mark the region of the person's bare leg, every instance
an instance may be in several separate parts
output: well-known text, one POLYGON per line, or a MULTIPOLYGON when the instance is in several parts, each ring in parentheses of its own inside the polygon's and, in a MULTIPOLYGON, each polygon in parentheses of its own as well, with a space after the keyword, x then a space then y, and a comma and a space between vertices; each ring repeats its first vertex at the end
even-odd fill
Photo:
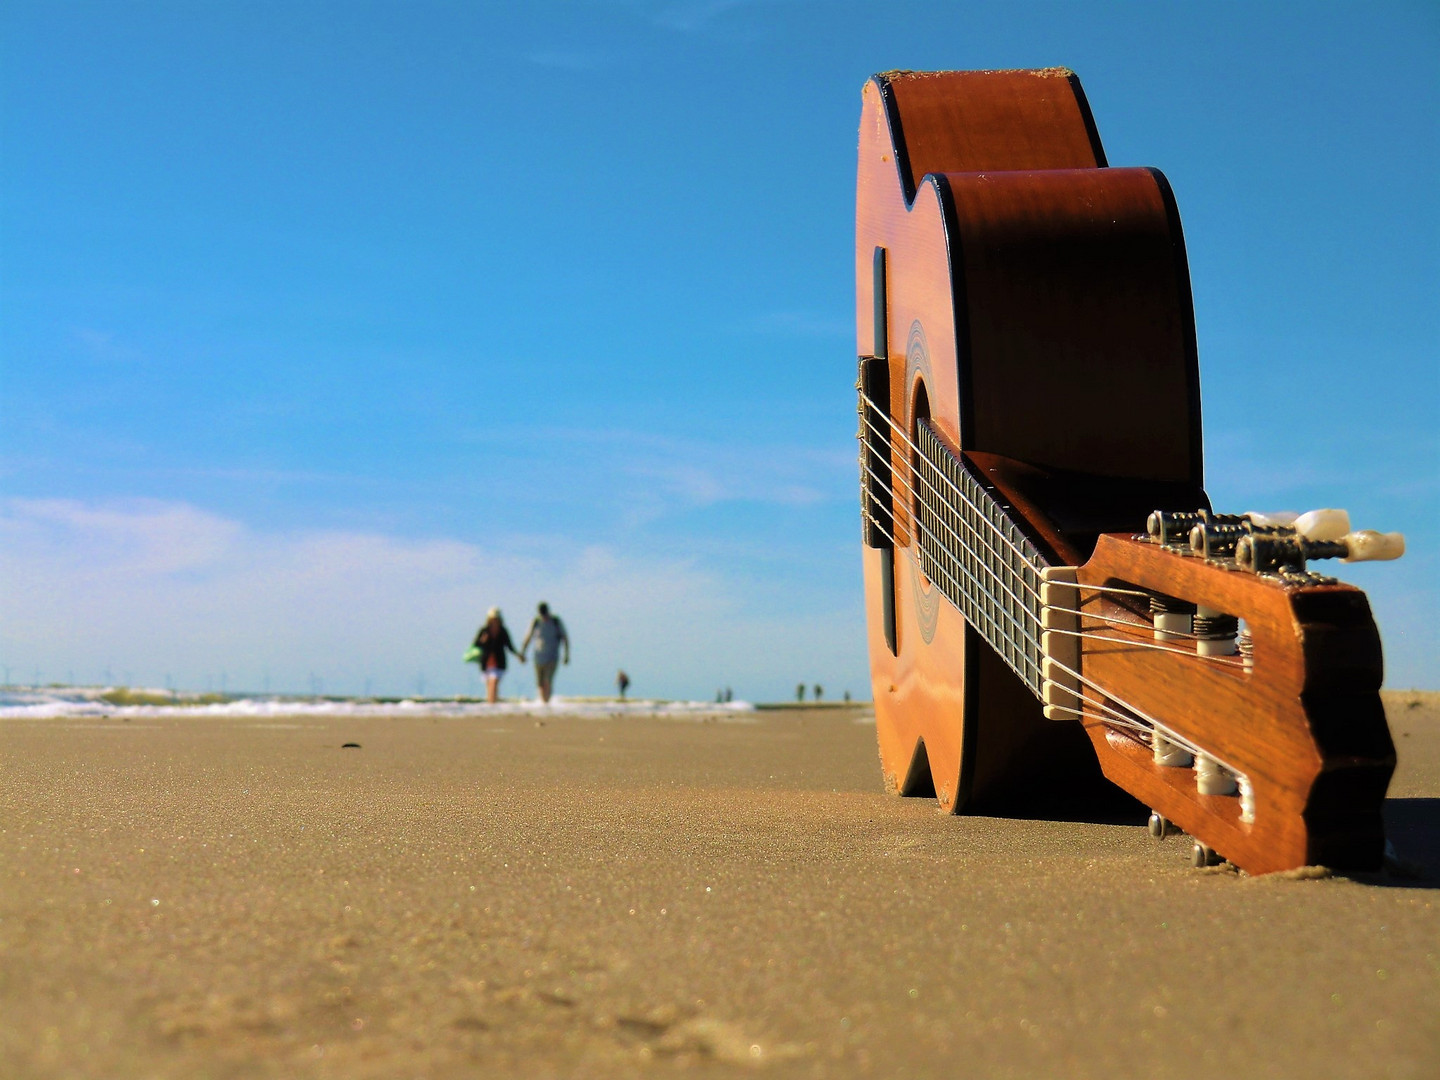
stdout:
POLYGON ((487 688, 487 702, 490 704, 496 704, 498 700, 499 677, 487 674, 486 680, 487 688))

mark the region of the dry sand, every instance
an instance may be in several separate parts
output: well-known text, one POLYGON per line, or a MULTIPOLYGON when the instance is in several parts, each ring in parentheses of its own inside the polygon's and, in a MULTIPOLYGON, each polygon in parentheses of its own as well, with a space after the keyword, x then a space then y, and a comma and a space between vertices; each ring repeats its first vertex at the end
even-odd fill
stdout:
POLYGON ((1400 763, 1389 810, 1393 841, 1418 876, 1368 880, 1259 878, 1190 869, 1185 838, 1154 843, 1141 825, 941 817, 930 803, 881 795, 873 731, 863 709, 763 712, 752 723, 490 717, 475 719, 8 721, 0 736, 0 1077, 393 1077, 730 1075, 757 1068, 772 1076, 1043 1077, 1437 1077, 1440 1058, 1440 695, 1389 698, 1400 763))

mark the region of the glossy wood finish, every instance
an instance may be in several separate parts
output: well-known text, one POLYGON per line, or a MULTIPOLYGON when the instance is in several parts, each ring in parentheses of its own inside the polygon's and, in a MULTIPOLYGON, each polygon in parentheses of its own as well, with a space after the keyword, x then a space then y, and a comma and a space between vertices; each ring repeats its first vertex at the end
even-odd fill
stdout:
MULTIPOLYGON (((1149 169, 1099 169, 1105 160, 1077 79, 1067 71, 895 73, 875 77, 864 87, 857 182, 856 304, 858 353, 874 351, 873 264, 876 247, 886 249, 890 415, 908 431, 922 414, 953 448, 996 453, 1053 468, 1182 484, 1200 494, 1198 387, 1183 244, 1164 180, 1149 169)), ((1052 799, 1059 789, 1097 792, 1094 756, 1072 733, 1043 720, 1038 705, 1003 665, 996 667, 960 617, 923 579, 913 549, 909 513, 903 497, 894 514, 897 651, 892 655, 880 632, 881 558, 871 549, 865 555, 867 606, 882 769, 893 791, 934 792, 946 811, 1012 802, 1022 793, 1052 799)), ((893 465, 899 492, 910 479, 907 460, 897 451, 893 465)))
MULTIPOLYGON (((864 87, 857 182, 857 352, 888 357, 888 414, 912 436, 920 417, 982 476, 1052 565, 1080 565, 1083 583, 1127 582, 1245 617, 1255 635, 1254 670, 1146 649, 1148 629, 1128 630, 1131 642, 1086 642, 1081 661, 1085 676, 1234 767, 1255 782, 1256 821, 1242 822, 1237 798, 1197 795, 1192 771, 1153 765, 1147 746, 1104 725, 1044 721, 1039 702, 920 571, 908 485, 913 482, 907 451, 893 450, 895 648, 883 635, 883 552, 864 548, 867 619, 882 771, 890 791, 934 795, 946 811, 1050 807, 1096 794, 1100 763, 1107 777, 1248 870, 1260 872, 1317 862, 1352 867, 1377 866, 1384 843, 1378 815, 1394 757, 1377 694, 1381 670, 1378 638, 1362 592, 1341 586, 1285 586, 1129 540, 1151 510, 1204 508, 1198 366, 1183 237, 1170 188, 1156 170, 1108 168, 1078 81, 1067 71, 1030 72, 888 73, 864 87), (876 346, 875 248, 885 249, 884 349, 876 346)), ((1115 607, 1091 596, 1094 611, 1115 607)))
MULTIPOLYGON (((1148 747, 1096 721, 1085 724, 1107 776, 1248 872, 1263 873, 1311 864, 1372 869, 1380 867, 1384 840, 1381 806, 1396 759, 1378 694, 1382 672, 1380 642, 1364 592, 1344 584, 1296 587, 1170 552, 1124 535, 1102 535, 1092 557, 1078 572, 1081 584, 1140 587, 1209 606, 1244 619, 1254 639, 1253 669, 1248 672, 1238 657, 1220 661, 1157 651, 1150 632, 1110 625, 1103 633, 1114 641, 1083 641, 1081 667, 1086 677, 1106 689, 1105 701, 1122 700, 1246 775, 1255 787, 1255 821, 1242 822, 1237 797, 1198 795, 1192 771, 1155 765, 1148 747)), ((1082 608, 1144 622, 1144 613, 1115 605, 1115 596, 1082 592, 1082 608)), ((1097 702, 1103 696, 1092 689, 1086 696, 1097 702)))
POLYGON ((1088 559, 1101 532, 1138 529, 1155 508, 1211 509, 1203 491, 1186 481, 1158 481, 1141 478, 1098 476, 1087 472, 1042 467, 992 453, 971 451, 964 454, 1004 499, 1016 508, 1021 525, 1053 565, 1078 565, 1088 559))
POLYGON ((1198 381, 1188 283, 1178 226, 1169 209, 1167 186, 1149 169, 1096 169, 946 175, 957 227, 956 289, 963 295, 967 342, 962 349, 966 379, 961 392, 962 448, 987 451, 1039 466, 1128 479, 1201 483, 1198 381))

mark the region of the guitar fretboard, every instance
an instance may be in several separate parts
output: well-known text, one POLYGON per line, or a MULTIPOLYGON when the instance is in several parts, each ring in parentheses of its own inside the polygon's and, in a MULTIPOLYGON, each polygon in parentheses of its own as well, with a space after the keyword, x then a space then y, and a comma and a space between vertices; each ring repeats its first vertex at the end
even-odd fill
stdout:
POLYGON ((1043 694, 1039 619, 1040 575, 1047 562, 1010 516, 1009 509, 973 472, 973 466, 953 454, 923 419, 917 425, 916 453, 912 455, 918 544, 922 570, 1038 698, 1043 694))

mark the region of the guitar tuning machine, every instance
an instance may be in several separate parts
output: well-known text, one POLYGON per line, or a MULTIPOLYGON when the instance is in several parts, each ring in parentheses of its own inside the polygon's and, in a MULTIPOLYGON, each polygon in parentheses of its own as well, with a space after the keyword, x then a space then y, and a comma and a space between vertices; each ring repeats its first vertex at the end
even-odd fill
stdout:
POLYGON ((1346 562, 1383 561, 1399 558, 1406 550, 1403 534, 1351 529, 1349 514, 1343 509, 1325 508, 1298 514, 1291 512, 1216 514, 1202 508, 1195 511, 1153 511, 1147 521, 1146 538, 1171 551, 1195 555, 1214 562, 1278 578, 1288 584, 1327 584, 1334 580, 1308 571, 1307 562, 1319 559, 1338 558, 1346 562))
POLYGON ((1291 511, 1273 512, 1251 511, 1237 515, 1202 513, 1201 518, 1191 529, 1188 536, 1189 546, 1194 553, 1208 559, 1233 560, 1235 551, 1241 539, 1246 536, 1299 536, 1312 540, 1333 540, 1349 531, 1349 516, 1345 511, 1327 508, 1300 514, 1291 511))
POLYGON ((1189 546, 1194 553, 1208 559, 1232 557, 1240 538, 1249 535, 1281 535, 1294 533, 1292 527, 1284 525, 1258 525, 1243 517, 1238 521, 1220 520, 1216 518, 1199 523, 1193 527, 1189 535, 1189 546))
POLYGON ((1151 541, 1164 547, 1177 548, 1186 543, 1191 530, 1207 516, 1208 511, 1201 509, 1196 511, 1169 511, 1157 510, 1151 513, 1147 519, 1146 534, 1151 541))
POLYGON ((1219 514, 1202 508, 1195 511, 1153 511, 1147 519, 1147 538, 1170 550, 1183 553, 1195 552, 1207 558, 1228 556, 1233 551, 1238 538, 1256 528, 1283 530, 1299 515, 1219 514))
POLYGON ((1273 573, 1288 570, 1304 572, 1307 561, 1336 558, 1346 562, 1389 561, 1401 557, 1405 550, 1404 535, 1398 532, 1382 533, 1372 530, 1346 532, 1335 540, 1314 540, 1298 535, 1267 536, 1253 535, 1242 538, 1236 545, 1235 561, 1241 568, 1258 573, 1273 573))

